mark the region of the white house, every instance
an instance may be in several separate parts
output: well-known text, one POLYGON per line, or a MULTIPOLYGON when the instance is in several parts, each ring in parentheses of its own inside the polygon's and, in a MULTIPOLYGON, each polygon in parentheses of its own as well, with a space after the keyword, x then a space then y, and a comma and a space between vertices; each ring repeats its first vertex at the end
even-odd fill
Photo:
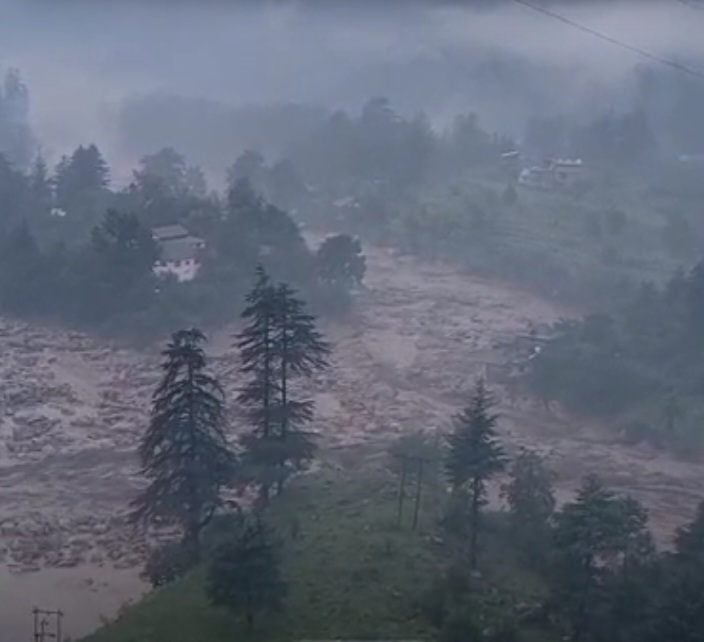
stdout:
POLYGON ((191 281, 195 278, 200 268, 199 253, 205 246, 204 240, 192 235, 181 225, 168 225, 152 229, 152 235, 159 248, 159 258, 154 266, 154 273, 159 276, 174 275, 179 282, 191 281))
POLYGON ((523 169, 520 173, 518 179, 519 184, 528 187, 553 190, 553 189, 570 188, 582 182, 585 178, 584 167, 581 159, 573 160, 558 159, 549 161, 543 166, 535 166, 523 169))

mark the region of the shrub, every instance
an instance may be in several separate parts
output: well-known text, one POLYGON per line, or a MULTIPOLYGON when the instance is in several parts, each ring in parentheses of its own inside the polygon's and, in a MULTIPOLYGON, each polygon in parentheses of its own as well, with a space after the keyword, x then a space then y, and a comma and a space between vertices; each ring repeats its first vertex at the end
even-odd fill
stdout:
POLYGON ((142 577, 150 582, 151 586, 155 588, 172 582, 182 577, 195 565, 197 558, 194 550, 180 542, 169 542, 153 550, 148 559, 142 577))

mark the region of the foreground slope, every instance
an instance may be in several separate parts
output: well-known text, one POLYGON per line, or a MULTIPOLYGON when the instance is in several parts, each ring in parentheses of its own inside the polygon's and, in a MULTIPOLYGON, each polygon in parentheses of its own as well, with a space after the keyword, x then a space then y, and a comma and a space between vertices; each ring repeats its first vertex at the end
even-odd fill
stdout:
MULTIPOLYGON (((203 592, 203 569, 176 583, 158 590, 83 642, 175 642, 249 640, 344 639, 434 639, 439 632, 429 623, 425 610, 434 583, 447 564, 442 542, 434 534, 438 508, 428 490, 422 506, 419 531, 412 532, 408 517, 399 528, 396 522, 397 481, 372 467, 352 473, 327 469, 298 479, 283 497, 274 501, 269 513, 284 543, 284 575, 289 585, 286 611, 277 616, 261 618, 255 633, 247 634, 242 621, 224 611, 210 608, 203 592), (295 515, 297 525, 295 537, 290 528, 295 515)), ((511 552, 492 542, 486 552, 486 582, 511 592, 520 603, 538 602, 543 592, 536 580, 516 569, 511 552)), ((502 615, 502 608, 488 608, 487 628, 502 615)))
MULTIPOLYGON (((0 603, 0 622, 15 640, 31 635, 31 609, 34 604, 66 610, 66 632, 75 638, 98 627, 101 615, 113 615, 125 600, 138 597, 144 587, 137 578, 146 547, 125 528, 124 513, 140 482, 136 474, 135 447, 146 422, 150 395, 159 377, 157 350, 137 352, 81 336, 0 319, 0 378, 4 392, 0 431, 0 549, 5 554, 0 589, 13 597, 0 603)), ((309 390, 317 405, 316 426, 328 451, 342 451, 364 445, 379 453, 397 434, 418 429, 446 429, 449 419, 466 401, 475 376, 482 372, 482 362, 496 358, 495 342, 525 331, 530 323, 547 323, 569 313, 504 284, 458 273, 448 266, 429 264, 368 247, 367 291, 360 294, 351 320, 324 328, 334 345, 333 365, 309 390)), ((613 489, 632 493, 650 509, 653 529, 662 541, 670 537, 676 526, 692 519, 696 504, 704 495, 704 472, 699 464, 678 461, 666 454, 619 443, 614 431, 564 416, 556 407, 548 411, 526 399, 512 406, 498 387, 502 436, 510 450, 524 445, 539 448, 559 475, 558 492, 566 497, 588 471, 600 474, 613 489)), ((238 385, 237 356, 231 346, 233 327, 213 334, 206 350, 231 399, 238 385)), ((233 414, 233 439, 240 428, 233 414)))

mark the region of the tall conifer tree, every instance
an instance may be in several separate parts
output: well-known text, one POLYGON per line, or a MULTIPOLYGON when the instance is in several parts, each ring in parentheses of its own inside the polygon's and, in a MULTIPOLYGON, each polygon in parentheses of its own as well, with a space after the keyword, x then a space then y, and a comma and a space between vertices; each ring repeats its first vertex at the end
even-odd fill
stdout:
POLYGON ((280 284, 277 289, 276 306, 277 311, 275 340, 279 376, 278 433, 281 443, 279 467, 282 471, 278 480, 278 492, 282 490, 285 479, 288 475, 301 468, 313 457, 315 450, 314 434, 304 429, 313 419, 313 402, 309 400, 296 400, 291 397, 291 383, 297 379, 309 377, 328 366, 330 347, 316 327, 314 316, 307 313, 305 303, 297 296, 297 292, 286 284, 280 284))
POLYGON ((447 440, 449 448, 445 465, 447 478, 452 490, 451 513, 448 517, 450 523, 456 527, 457 534, 463 537, 466 533, 465 525, 469 525, 469 559, 471 569, 476 568, 478 537, 480 529, 480 511, 486 500, 486 484, 488 480, 503 469, 505 462, 504 452, 498 440, 495 428, 498 418, 492 411, 494 401, 484 386, 484 382, 480 379, 477 383, 470 403, 461 414, 455 418, 454 430, 448 435, 447 440))
POLYGON ((275 433, 278 398, 278 369, 275 340, 276 308, 276 289, 262 265, 257 267, 255 285, 246 298, 247 305, 242 315, 247 325, 236 337, 236 343, 241 355, 241 372, 249 379, 238 395, 238 401, 244 408, 252 430, 241 439, 245 451, 243 460, 245 480, 258 486, 261 500, 266 503, 271 485, 275 483, 276 465, 279 459, 276 446, 275 433))
POLYGON ((259 487, 261 500, 266 503, 272 485, 280 493, 287 478, 294 472, 300 469, 313 457, 315 446, 312 434, 304 429, 313 419, 313 401, 294 399, 291 387, 292 381, 306 377, 327 366, 327 358, 330 348, 315 327, 315 318, 306 312, 304 302, 297 297, 295 290, 285 284, 274 285, 261 265, 257 270, 257 280, 247 299, 248 305, 243 314, 248 323, 237 338, 237 345, 241 352, 242 364, 241 370, 249 379, 237 398, 246 410, 253 431, 243 437, 248 480, 259 487))
POLYGON ((150 480, 150 484, 133 502, 132 521, 176 523, 182 527, 185 544, 191 547, 197 558, 201 530, 210 520, 220 501, 220 490, 232 480, 235 458, 227 443, 224 431, 224 409, 222 389, 216 378, 205 371, 206 359, 201 345, 206 338, 198 329, 176 331, 164 351, 163 377, 153 396, 151 419, 139 448, 143 474, 150 480))

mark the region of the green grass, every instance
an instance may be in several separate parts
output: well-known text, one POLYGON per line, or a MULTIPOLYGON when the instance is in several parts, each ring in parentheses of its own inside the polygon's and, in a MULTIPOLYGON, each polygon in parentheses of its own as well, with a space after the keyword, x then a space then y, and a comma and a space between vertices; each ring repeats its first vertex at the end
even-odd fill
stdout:
MULTIPOLYGON (((662 283, 679 267, 688 267, 701 257, 696 254, 673 254, 663 243, 663 229, 669 213, 682 212, 688 215, 694 238, 704 235, 694 209, 695 202, 675 194, 654 196, 647 179, 622 176, 611 186, 596 184, 583 195, 517 188, 518 201, 511 207, 500 201, 506 180, 469 171, 465 176, 452 178, 449 185, 440 181, 426 189, 421 198, 434 216, 456 226, 466 234, 465 247, 474 235, 469 218, 469 204, 473 203, 483 209, 492 221, 492 231, 483 236, 480 244, 467 250, 457 249, 458 259, 465 258, 473 269, 485 268, 500 277, 518 281, 529 287, 532 277, 540 284, 556 271, 570 273, 570 279, 559 288, 567 298, 575 291, 578 299, 590 300, 592 288, 602 289, 605 297, 611 290, 611 284, 621 280, 636 283, 646 280, 662 283), (614 234, 608 230, 607 213, 612 208, 626 213, 627 221, 622 231, 614 234), (546 272, 542 275, 541 264, 546 272)), ((620 301, 621 291, 612 292, 620 301)), ((549 294, 553 286, 549 285, 544 294, 549 294)))
MULTIPOLYGON (((438 633, 417 607, 448 563, 444 547, 432 533, 438 501, 427 496, 418 533, 410 530, 411 509, 406 507, 407 524, 401 529, 396 526, 397 484, 391 476, 329 472, 300 477, 271 508, 271 520, 284 540, 285 577, 289 586, 285 613, 263 618, 253 635, 246 635, 242 624, 226 611, 210 608, 203 593, 203 569, 198 570, 180 582, 155 591, 84 642, 216 642, 228 640, 367 639, 437 639, 438 633), (295 515, 300 530, 295 540, 291 535, 291 524, 295 515)), ((543 594, 541 584, 529 574, 518 570, 510 550, 498 544, 495 537, 486 537, 485 570, 492 584, 483 597, 484 622, 491 622, 507 610, 506 595, 513 595, 512 602, 531 602, 543 594)))

